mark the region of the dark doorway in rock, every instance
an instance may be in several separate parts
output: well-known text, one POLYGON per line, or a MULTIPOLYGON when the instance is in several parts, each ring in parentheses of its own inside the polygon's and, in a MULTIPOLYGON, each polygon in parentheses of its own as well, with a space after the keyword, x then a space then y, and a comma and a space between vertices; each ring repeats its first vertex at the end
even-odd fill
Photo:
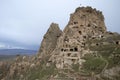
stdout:
POLYGON ((78 24, 78 22, 74 22, 74 24, 78 24))
POLYGON ((85 26, 81 24, 80 26, 82 27, 85 26))
POLYGON ((64 52, 68 51, 66 50, 68 49, 64 49, 64 52))
POLYGON ((75 46, 74 51, 78 51, 78 48, 76 47, 75 46))
POLYGON ((75 62, 75 59, 72 59, 73 62, 75 62))
POLYGON ((116 44, 119 45, 119 41, 116 41, 116 44))
POLYGON ((70 53, 66 54, 69 56, 72 54, 70 53))
POLYGON ((97 44, 96 42, 96 46, 99 46, 98 42, 97 44))
POLYGON ((64 51, 64 49, 61 49, 61 51, 64 51))
POLYGON ((75 51, 72 49, 70 49, 70 51, 75 51))
POLYGON ((92 25, 88 24, 88 28, 89 27, 92 25))
POLYGON ((79 32, 80 36, 82 33, 80 30, 79 32))
POLYGON ((97 28, 97 26, 94 27, 97 28))
POLYGON ((85 39, 88 37, 84 36, 82 37, 85 39))

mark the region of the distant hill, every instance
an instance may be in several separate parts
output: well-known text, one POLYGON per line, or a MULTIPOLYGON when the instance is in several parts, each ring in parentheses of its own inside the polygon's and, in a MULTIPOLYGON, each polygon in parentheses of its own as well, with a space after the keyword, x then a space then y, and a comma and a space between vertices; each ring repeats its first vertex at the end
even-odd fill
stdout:
POLYGON ((37 53, 37 51, 36 50, 32 50, 20 49, 0 49, 0 55, 19 55, 17 54, 22 55, 33 55, 37 53))

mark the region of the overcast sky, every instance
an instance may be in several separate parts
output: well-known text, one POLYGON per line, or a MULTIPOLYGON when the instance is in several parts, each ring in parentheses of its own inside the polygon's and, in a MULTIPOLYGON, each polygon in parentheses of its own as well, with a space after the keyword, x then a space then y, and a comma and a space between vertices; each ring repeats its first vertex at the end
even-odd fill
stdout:
POLYGON ((82 6, 92 6, 92 7, 102 11, 105 17, 105 20, 107 28, 109 31, 118 32, 120 33, 120 0, 0 0, 0 48, 5 47, 15 47, 20 48, 18 47, 25 48, 36 49, 38 48, 43 37, 43 36, 49 27, 49 25, 53 22, 58 23, 61 29, 64 29, 69 19, 70 12, 71 13, 73 13, 75 9, 81 5, 82 6))

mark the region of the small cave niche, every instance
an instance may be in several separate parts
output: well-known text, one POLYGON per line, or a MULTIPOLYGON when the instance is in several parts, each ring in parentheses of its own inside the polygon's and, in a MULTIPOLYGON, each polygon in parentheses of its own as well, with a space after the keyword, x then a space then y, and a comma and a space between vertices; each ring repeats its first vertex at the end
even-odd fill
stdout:
POLYGON ((74 26, 73 28, 78 28, 78 26, 74 26))
POLYGON ((51 59, 50 61, 49 59, 48 63, 52 63, 51 59))
POLYGON ((70 23, 70 25, 73 25, 73 23, 70 23))
POLYGON ((86 17, 85 13, 83 16, 86 17))
POLYGON ((78 22, 74 22, 74 24, 78 24, 78 22))
POLYGON ((69 53, 66 55, 70 57, 71 53, 69 53))
POLYGON ((69 51, 67 48, 66 51, 69 51))
POLYGON ((49 31, 49 35, 50 34, 53 32, 49 31))
POLYGON ((102 38, 104 38, 103 34, 101 37, 102 38))
POLYGON ((61 36, 57 35, 56 38, 57 36, 57 38, 61 36))
POLYGON ((65 36, 64 41, 69 42, 69 40, 67 36, 65 36))
POLYGON ((89 27, 92 25, 88 24, 88 28, 89 27))
POLYGON ((94 27, 97 28, 97 26, 94 27))
POLYGON ((68 47, 68 45, 65 46, 68 47))
POLYGON ((76 40, 79 42, 80 42, 80 40, 76 40))
POLYGON ((68 51, 66 50, 68 49, 64 49, 64 52, 68 51))
POLYGON ((63 46, 64 47, 65 47, 64 43, 63 46))
POLYGON ((118 41, 114 42, 118 45, 120 44, 120 42, 118 41))
POLYGON ((75 46, 74 51, 78 51, 78 48, 76 47, 75 46))
POLYGON ((62 47, 61 51, 63 52, 64 50, 62 47))
POLYGON ((78 31, 81 36, 82 32, 80 31, 78 31))
POLYGON ((20 68, 24 70, 24 67, 20 68))
POLYGON ((85 26, 81 24, 80 26, 82 27, 85 26))
POLYGON ((85 19, 86 18, 86 14, 85 14, 81 16, 81 19, 85 19))
POLYGON ((85 39, 88 37, 84 36, 82 37, 85 39))
POLYGON ((92 39, 95 39, 95 37, 92 37, 92 39))
POLYGON ((70 49, 70 51, 75 51, 72 49, 70 49))
POLYGON ((92 13, 92 10, 85 10, 87 11, 85 12, 92 13))
POLYGON ((97 44, 96 42, 96 46, 99 46, 98 42, 97 44))
POLYGON ((83 43, 81 44, 85 46, 85 43, 83 43))
POLYGON ((75 59, 72 59, 72 62, 75 62, 75 59))
POLYGON ((79 55, 75 54, 71 57, 77 57, 79 55))
POLYGON ((44 36, 44 39, 46 39, 46 36, 44 36))

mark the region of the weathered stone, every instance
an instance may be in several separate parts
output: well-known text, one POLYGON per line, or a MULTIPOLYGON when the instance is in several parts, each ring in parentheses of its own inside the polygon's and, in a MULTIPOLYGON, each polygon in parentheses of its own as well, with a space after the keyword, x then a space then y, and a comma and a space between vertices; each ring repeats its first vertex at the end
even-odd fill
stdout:
POLYGON ((57 40, 61 35, 62 32, 59 27, 58 24, 54 23, 53 22, 50 26, 50 27, 47 32, 44 36, 43 41, 42 42, 38 53, 43 56, 44 55, 48 55, 54 50, 56 46, 57 40))
POLYGON ((120 67, 116 66, 118 67, 114 67, 110 69, 106 69, 102 74, 102 76, 107 77, 109 79, 114 79, 114 76, 119 76, 120 68, 120 67))
POLYGON ((67 25, 63 31, 62 35, 59 38, 57 42, 57 45, 51 54, 52 54, 51 58, 49 59, 53 62, 54 62, 58 63, 56 64, 58 68, 63 68, 65 64, 66 65, 70 65, 69 66, 73 64, 77 64, 77 63, 81 65, 81 64, 85 61, 80 58, 84 56, 85 53, 86 55, 86 50, 84 50, 84 48, 86 45, 85 41, 89 38, 93 38, 92 37, 95 36, 94 38, 101 38, 102 35, 107 32, 106 29, 104 22, 104 17, 101 12, 96 10, 97 9, 93 9, 90 7, 80 7, 76 9, 74 13, 70 15, 70 20, 67 25))

